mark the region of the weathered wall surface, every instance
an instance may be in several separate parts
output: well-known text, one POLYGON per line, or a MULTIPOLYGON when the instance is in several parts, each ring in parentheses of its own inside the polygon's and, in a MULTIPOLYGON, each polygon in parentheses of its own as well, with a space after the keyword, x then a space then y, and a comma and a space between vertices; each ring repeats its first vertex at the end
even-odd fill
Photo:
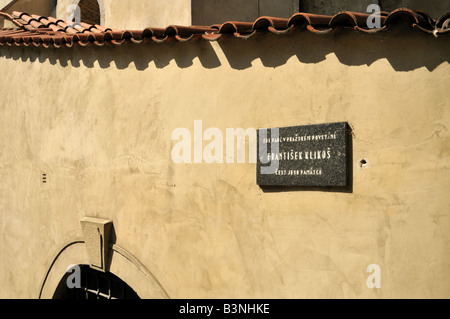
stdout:
POLYGON ((432 0, 381 0, 382 9, 386 11, 390 11, 394 10, 398 8, 405 7, 424 11, 431 15, 435 19, 439 18, 442 15, 447 12, 450 12, 450 1, 432 0))
POLYGON ((243 2, 238 0, 234 0, 228 1, 224 0, 220 0, 212 2, 207 0, 192 0, 192 25, 211 25, 217 23, 222 23, 226 21, 254 21, 258 16, 258 0, 248 1, 243 2))
POLYGON ((105 17, 106 25, 113 27, 127 29, 145 28, 150 26, 155 27, 165 27, 169 25, 191 25, 191 0, 173 0, 169 1, 151 0, 138 0, 126 1, 104 0, 105 8, 105 17))
POLYGON ((11 0, 0 0, 0 7, 3 8, 11 2, 11 0))
POLYGON ((367 12, 367 7, 371 4, 379 4, 379 1, 373 0, 354 1, 352 0, 300 0, 300 11, 320 14, 334 15, 340 11, 344 11, 367 12))
MULTIPOLYGON (((49 15, 52 1, 50 0, 19 0, 10 7, 6 12, 11 12, 15 10, 20 11, 34 13, 41 15, 49 15)), ((0 9, 5 7, 13 1, 10 0, 0 0, 0 9)))
MULTIPOLYGON (((101 10, 102 20, 104 25, 112 28, 129 29, 142 29, 149 26, 156 27, 165 27, 171 24, 180 25, 191 25, 191 0, 173 0, 169 1, 149 0, 115 1, 117 0, 98 0, 101 10)), ((70 4, 78 3, 78 0, 58 0, 57 9, 57 17, 63 19, 67 19, 67 9, 70 4)))
MULTIPOLYGON (((450 141, 449 44, 447 40, 415 33, 401 34, 394 32, 381 35, 341 34, 334 37, 318 37, 306 32, 286 37, 267 35, 257 40, 234 40, 211 44, 206 42, 96 48, 50 49, 5 47, 0 48, 1 88, 3 93, 0 102, 0 235, 0 297, 37 298, 42 281, 61 245, 82 235, 79 221, 84 215, 113 219, 117 244, 133 254, 158 280, 171 298, 450 298, 450 197, 450 141), (194 120, 203 120, 203 128, 259 128, 348 121, 353 129, 353 191, 349 193, 313 191, 264 192, 256 184, 256 164, 174 164, 171 160, 171 132, 177 128, 193 129, 194 120), (382 289, 369 289, 366 285, 368 264, 381 265, 382 289), (358 161, 364 158, 369 164, 367 168, 359 168, 358 161), (47 184, 42 183, 42 173, 47 173, 47 184)), ((66 263, 79 261, 79 250, 72 260, 69 251, 64 257, 66 263)))
POLYGON ((232 0, 217 0, 213 1, 207 0, 192 0, 192 23, 195 25, 210 25, 220 23, 227 21, 253 21, 262 16, 270 16, 288 18, 299 11, 299 0, 279 0, 275 1, 271 0, 252 0, 248 1, 232 0))
POLYGON ((302 11, 315 13, 332 15, 345 10, 359 12, 367 12, 367 7, 371 4, 376 4, 380 5, 381 9, 389 12, 404 7, 416 10, 422 10, 426 12, 436 19, 440 17, 443 14, 450 11, 450 1, 432 0, 367 0, 363 1, 343 0, 300 0, 300 10, 302 11))

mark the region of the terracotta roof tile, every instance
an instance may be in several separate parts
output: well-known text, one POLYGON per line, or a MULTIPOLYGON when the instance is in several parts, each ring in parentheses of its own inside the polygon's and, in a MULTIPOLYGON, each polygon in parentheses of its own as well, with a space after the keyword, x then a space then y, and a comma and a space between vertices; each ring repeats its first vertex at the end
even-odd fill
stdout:
POLYGON ((83 22, 70 26, 63 20, 15 11, 12 15, 2 12, 0 14, 14 23, 17 27, 0 29, 0 45, 33 46, 55 47, 79 45, 84 46, 92 45, 101 46, 108 44, 120 45, 126 42, 141 44, 146 43, 165 43, 174 41, 183 42, 197 40, 217 41, 232 37, 247 39, 252 38, 256 33, 269 32, 276 34, 284 34, 302 31, 306 30, 318 34, 326 34, 347 28, 366 33, 376 33, 386 31, 394 27, 400 21, 405 21, 414 29, 436 36, 450 34, 450 12, 435 20, 423 12, 404 8, 400 8, 390 13, 384 12, 380 13, 381 28, 369 28, 367 22, 370 14, 344 11, 332 16, 303 13, 297 13, 287 19, 263 16, 252 22, 230 21, 221 24, 209 26, 183 26, 171 25, 165 28, 148 28, 141 30, 119 30, 83 22))

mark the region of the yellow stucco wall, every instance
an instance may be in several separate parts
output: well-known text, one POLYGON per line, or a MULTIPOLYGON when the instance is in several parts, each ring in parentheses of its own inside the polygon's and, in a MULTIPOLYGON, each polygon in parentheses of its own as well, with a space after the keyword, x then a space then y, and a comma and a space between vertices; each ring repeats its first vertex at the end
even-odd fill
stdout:
MULTIPOLYGON (((86 215, 113 219, 118 244, 132 254, 158 280, 170 298, 381 298, 450 297, 450 206, 449 83, 450 75, 448 38, 438 38, 400 30, 377 35, 364 35, 346 32, 333 36, 320 37, 306 32, 292 36, 267 35, 246 41, 236 39, 219 43, 205 42, 94 48, 52 49, 0 47, 1 90, 0 111, 0 230, 0 298, 37 298, 45 275, 62 245, 82 236, 79 220, 86 215), (170 159, 172 130, 182 127, 192 130, 194 120, 203 120, 203 128, 276 127, 346 121, 353 127, 353 192, 297 191, 264 192, 256 184, 256 164, 174 164, 170 159), (381 265, 382 289, 369 289, 366 284, 368 264, 381 265), (358 161, 364 158, 370 163, 367 168, 359 168, 358 161), (42 184, 42 172, 47 174, 47 184, 42 184)), ((70 254, 63 261, 70 262, 70 254)))
POLYGON ((118 1, 111 0, 104 0, 105 12, 105 25, 123 29, 141 29, 147 27, 165 27, 169 25, 191 25, 191 0, 170 0, 172 1, 148 0, 118 1))
MULTIPOLYGON (((169 1, 149 0, 134 0, 130 1, 104 0, 99 1, 102 19, 102 24, 110 28, 129 29, 142 29, 148 27, 165 27, 169 25, 191 25, 191 0, 173 0, 169 1)), ((56 13, 58 18, 63 19, 67 19, 67 8, 72 4, 77 4, 80 0, 58 0, 57 9, 56 13)))

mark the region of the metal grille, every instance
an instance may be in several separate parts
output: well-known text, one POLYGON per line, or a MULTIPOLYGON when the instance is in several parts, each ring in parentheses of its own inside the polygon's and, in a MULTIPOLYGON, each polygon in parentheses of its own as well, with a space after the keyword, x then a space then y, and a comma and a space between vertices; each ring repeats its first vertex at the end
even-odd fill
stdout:
POLYGON ((81 288, 75 288, 71 289, 67 287, 66 282, 68 276, 66 274, 61 281, 53 298, 56 299, 77 299, 81 300, 88 299, 139 299, 139 298, 132 288, 119 278, 111 273, 104 273, 93 269, 85 265, 80 266, 81 272, 81 288))

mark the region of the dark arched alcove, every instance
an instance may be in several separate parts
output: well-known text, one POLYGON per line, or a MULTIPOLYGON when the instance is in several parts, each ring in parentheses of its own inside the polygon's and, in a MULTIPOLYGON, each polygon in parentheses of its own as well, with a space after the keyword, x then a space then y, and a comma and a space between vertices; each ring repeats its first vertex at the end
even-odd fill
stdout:
POLYGON ((93 25, 98 24, 98 26, 101 22, 100 6, 97 0, 81 0, 78 5, 79 5, 81 13, 81 21, 93 25))
POLYGON ((81 300, 88 299, 140 299, 136 292, 131 287, 118 277, 113 274, 108 272, 106 273, 93 269, 87 265, 77 265, 77 273, 70 271, 63 276, 57 287, 53 296, 53 299, 77 299, 81 300), (77 287, 69 287, 67 280, 71 283, 77 282, 68 277, 78 275, 80 276, 77 287))

